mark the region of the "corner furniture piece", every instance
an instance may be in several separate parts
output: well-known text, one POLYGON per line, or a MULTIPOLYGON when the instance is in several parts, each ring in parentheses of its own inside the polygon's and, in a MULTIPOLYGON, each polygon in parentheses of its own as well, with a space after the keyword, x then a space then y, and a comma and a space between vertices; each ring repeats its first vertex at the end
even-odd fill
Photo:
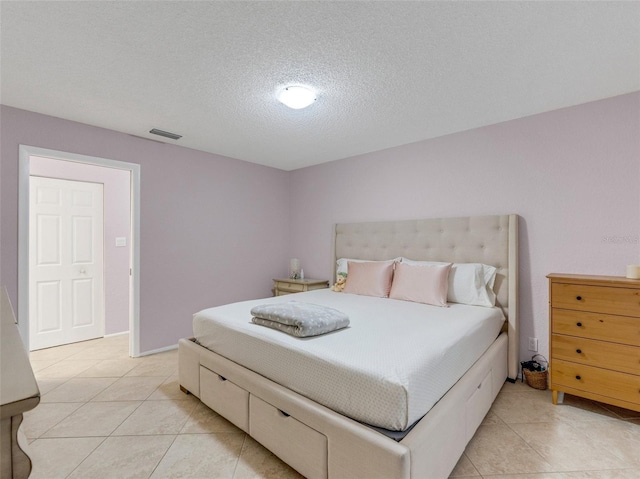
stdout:
POLYGON ((518 215, 490 216, 347 224, 336 224, 333 263, 340 257, 374 260, 384 260, 401 256, 417 260, 486 263, 498 269, 495 287, 497 303, 507 318, 502 333, 480 358, 412 429, 398 442, 365 425, 338 413, 187 339, 179 340, 179 380, 181 389, 192 394, 247 433, 309 479, 322 478, 380 478, 391 479, 446 478, 452 471, 507 378, 515 379, 519 369, 517 297, 517 250, 518 215))
POLYGON ((17 327, 14 314, 5 288, 3 286, 0 296, 0 408, 1 425, 0 432, 0 478, 5 479, 16 479, 27 478, 30 474, 32 466, 31 461, 24 450, 27 446, 27 440, 19 429, 23 417, 23 413, 36 407, 40 400, 40 394, 29 360, 28 354, 24 346, 17 327))
POLYGON ((328 288, 330 283, 326 280, 310 279, 273 279, 274 283, 274 296, 279 296, 289 294, 309 291, 319 289, 328 288))
POLYGON ((621 277, 549 274, 550 321, 550 385, 553 403, 557 404, 559 391, 632 410, 640 411, 640 280, 621 277))

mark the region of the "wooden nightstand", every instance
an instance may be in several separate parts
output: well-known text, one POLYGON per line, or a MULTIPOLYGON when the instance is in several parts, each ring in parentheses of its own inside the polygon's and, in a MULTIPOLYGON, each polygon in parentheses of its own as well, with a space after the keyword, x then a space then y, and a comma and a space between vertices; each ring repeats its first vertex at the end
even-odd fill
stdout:
POLYGON ((274 279, 274 296, 279 296, 289 294, 321 289, 329 287, 329 283, 327 280, 311 279, 274 279))
POLYGON ((550 362, 549 369, 553 403, 557 403, 559 391, 640 412, 640 281, 621 277, 549 274, 550 298, 550 362))

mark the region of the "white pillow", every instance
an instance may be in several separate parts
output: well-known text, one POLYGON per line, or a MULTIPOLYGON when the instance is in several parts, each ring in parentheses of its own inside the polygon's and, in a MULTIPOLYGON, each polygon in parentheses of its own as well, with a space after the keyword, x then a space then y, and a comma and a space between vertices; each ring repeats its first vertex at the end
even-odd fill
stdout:
MULTIPOLYGON (((497 269, 492 266, 479 263, 454 263, 450 271, 449 278, 449 286, 447 298, 448 302, 489 307, 495 306, 496 296, 493 290, 497 269)), ((421 261, 415 261, 403 257, 401 262, 412 265, 420 264, 427 265, 442 265, 447 263, 443 262, 421 261)))

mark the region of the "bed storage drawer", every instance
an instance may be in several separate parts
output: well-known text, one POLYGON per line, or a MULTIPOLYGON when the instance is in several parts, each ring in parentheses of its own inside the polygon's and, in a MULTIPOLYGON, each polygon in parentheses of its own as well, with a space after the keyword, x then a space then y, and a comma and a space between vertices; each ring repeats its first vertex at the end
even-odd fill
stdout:
POLYGON ((465 410, 466 416, 466 438, 468 442, 473 436, 489 410, 493 401, 492 388, 492 372, 490 369, 466 402, 466 406, 465 410))
POLYGON ((327 437, 307 426, 293 417, 253 395, 250 395, 250 435, 294 468, 308 479, 327 478, 327 437))
POLYGON ((235 384, 218 374, 200 365, 200 381, 201 401, 227 419, 245 432, 249 432, 249 393, 235 384))

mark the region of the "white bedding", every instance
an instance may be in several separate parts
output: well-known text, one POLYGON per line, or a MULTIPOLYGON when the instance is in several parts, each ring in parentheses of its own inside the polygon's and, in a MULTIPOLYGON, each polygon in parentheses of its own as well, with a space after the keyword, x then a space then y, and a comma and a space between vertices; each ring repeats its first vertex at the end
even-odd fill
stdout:
POLYGON ((485 351, 498 335, 504 320, 501 309, 454 304, 444 308, 397 300, 339 293, 325 289, 292 295, 235 303, 204 310, 194 315, 193 327, 196 340, 205 347, 341 414, 371 425, 398 431, 404 430, 422 417, 485 351), (250 309, 256 305, 291 301, 292 300, 323 305, 338 309, 348 315, 351 323, 348 328, 316 337, 298 338, 251 323, 250 309))

